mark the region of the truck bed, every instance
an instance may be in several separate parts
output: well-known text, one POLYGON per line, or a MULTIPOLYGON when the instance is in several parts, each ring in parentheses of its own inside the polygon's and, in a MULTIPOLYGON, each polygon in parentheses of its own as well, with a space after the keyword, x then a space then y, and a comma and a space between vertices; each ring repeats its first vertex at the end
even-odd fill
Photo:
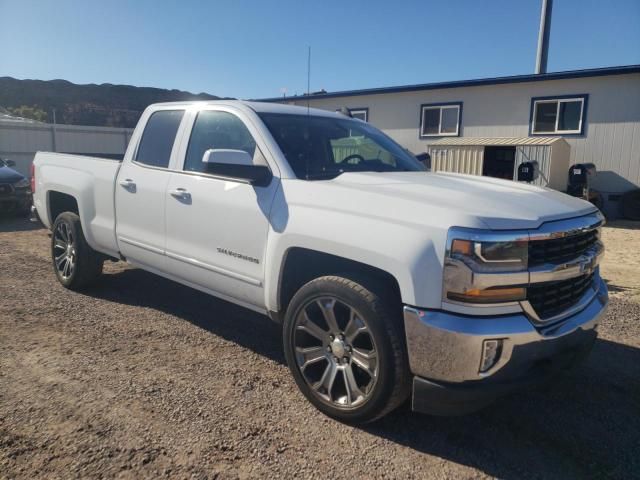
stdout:
POLYGON ((114 197, 116 177, 121 164, 119 161, 102 158, 49 152, 37 152, 34 160, 36 184, 34 203, 41 219, 49 228, 54 220, 45 192, 52 191, 73 196, 77 201, 84 234, 91 247, 100 252, 114 256, 118 254, 118 249, 115 232, 115 204, 114 197))

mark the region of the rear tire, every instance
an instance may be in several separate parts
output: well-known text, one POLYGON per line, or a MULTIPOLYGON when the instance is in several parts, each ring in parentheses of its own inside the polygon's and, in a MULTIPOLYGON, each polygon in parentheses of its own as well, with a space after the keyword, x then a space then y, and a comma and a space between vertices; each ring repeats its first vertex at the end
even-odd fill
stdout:
POLYGON ((64 212, 57 217, 52 228, 51 245, 51 251, 54 271, 60 283, 66 288, 73 290, 81 290, 93 284, 102 273, 103 263, 103 257, 89 246, 82 231, 80 219, 77 214, 70 212, 64 212))
POLYGON ((410 392, 410 376, 401 319, 400 303, 384 299, 383 288, 374 286, 365 281, 336 276, 325 276, 310 281, 295 294, 287 309, 284 322, 284 347, 287 363, 300 390, 312 404, 326 415, 347 423, 362 424, 377 420, 403 403, 410 392))

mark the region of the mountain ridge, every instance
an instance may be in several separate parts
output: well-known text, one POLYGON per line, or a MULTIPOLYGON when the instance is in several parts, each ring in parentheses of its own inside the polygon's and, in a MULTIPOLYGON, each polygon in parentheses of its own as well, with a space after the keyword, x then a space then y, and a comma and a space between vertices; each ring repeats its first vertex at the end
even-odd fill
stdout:
POLYGON ((31 79, 18 79, 4 75, 0 80, 0 106, 18 116, 27 116, 23 112, 32 112, 35 107, 39 112, 38 120, 53 122, 53 112, 55 108, 57 123, 65 124, 121 127, 134 128, 142 112, 149 104, 163 102, 195 100, 214 100, 222 98, 202 92, 196 94, 176 89, 166 89, 154 87, 139 87, 131 85, 104 83, 77 84, 64 79, 43 80, 31 79))

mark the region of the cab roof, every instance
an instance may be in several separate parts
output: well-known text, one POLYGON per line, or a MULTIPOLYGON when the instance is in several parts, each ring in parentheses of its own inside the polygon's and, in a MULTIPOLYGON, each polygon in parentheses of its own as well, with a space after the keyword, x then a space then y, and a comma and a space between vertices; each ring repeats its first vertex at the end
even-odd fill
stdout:
POLYGON ((187 107, 199 105, 203 106, 212 105, 224 105, 250 109, 257 113, 268 113, 298 115, 307 115, 333 117, 339 116, 343 118, 342 114, 325 110, 314 108, 308 108, 304 106, 299 106, 276 103, 237 100, 215 100, 211 101, 195 101, 158 103, 150 105, 150 108, 157 107, 168 107, 172 106, 179 107, 187 107))

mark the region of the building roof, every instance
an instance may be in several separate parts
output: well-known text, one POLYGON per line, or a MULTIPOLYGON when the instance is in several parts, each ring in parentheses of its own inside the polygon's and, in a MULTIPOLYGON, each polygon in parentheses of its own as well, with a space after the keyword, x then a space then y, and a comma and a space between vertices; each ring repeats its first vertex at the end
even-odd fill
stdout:
POLYGON ((511 146, 534 145, 550 145, 557 142, 567 142, 561 137, 537 137, 454 137, 442 138, 429 144, 428 147, 441 146, 511 146))
POLYGON ((634 73, 640 73, 640 65, 622 66, 568 71, 539 74, 532 74, 500 77, 468 80, 409 85, 390 87, 384 87, 323 93, 285 97, 278 97, 263 99, 259 101, 272 102, 278 102, 309 99, 319 99, 393 93, 440 89, 515 83, 531 82, 579 78, 615 75, 634 73))

